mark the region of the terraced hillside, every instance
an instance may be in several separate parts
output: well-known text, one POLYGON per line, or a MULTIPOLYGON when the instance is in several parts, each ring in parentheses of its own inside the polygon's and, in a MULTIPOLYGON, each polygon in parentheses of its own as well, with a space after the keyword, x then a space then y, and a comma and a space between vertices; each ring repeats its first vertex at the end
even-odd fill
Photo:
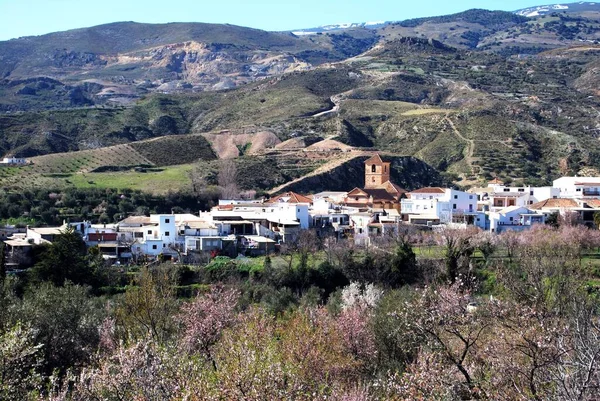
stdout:
MULTIPOLYGON (((113 167, 110 161, 88 169, 79 161, 38 172, 47 180, 60 178, 63 185, 105 182, 97 178, 82 180, 83 174, 112 174, 111 180, 133 182, 136 171, 105 171, 145 164, 168 171, 178 171, 178 177, 198 176, 199 169, 206 184, 215 184, 220 158, 236 158, 241 188, 276 191, 296 184, 346 164, 351 152, 384 152, 394 156, 415 157, 461 186, 475 185, 492 178, 543 185, 560 175, 600 170, 600 102, 597 77, 600 66, 600 46, 586 41, 574 47, 575 39, 559 40, 566 48, 555 43, 538 50, 512 54, 509 37, 501 40, 498 51, 482 51, 486 38, 511 33, 521 39, 543 31, 565 36, 563 26, 574 29, 573 14, 530 19, 480 10, 443 18, 411 21, 392 26, 375 46, 365 46, 366 51, 340 61, 305 70, 276 74, 236 88, 197 93, 148 94, 126 107, 82 107, 69 110, 0 114, 0 151, 30 157, 53 153, 87 151, 118 145, 128 145, 141 159, 113 167), (457 33, 443 38, 403 37, 405 31, 425 28, 457 33), (473 32, 488 27, 486 35, 475 38, 473 32), (337 141, 336 149, 329 148, 326 141, 337 141), (456 42, 459 37, 478 44, 456 42)), ((32 182, 7 168, 1 186, 32 182)), ((589 13, 579 22, 589 28, 584 34, 594 35, 593 16, 589 13)), ((21 85, 34 84, 41 95, 54 82, 25 82, 21 85)), ((284 43, 295 42, 284 34, 276 36, 284 43)), ((180 187, 188 186, 190 178, 178 178, 180 187)), ((314 35, 315 42, 335 39, 314 35)), ((30 185, 41 185, 40 177, 30 185)))

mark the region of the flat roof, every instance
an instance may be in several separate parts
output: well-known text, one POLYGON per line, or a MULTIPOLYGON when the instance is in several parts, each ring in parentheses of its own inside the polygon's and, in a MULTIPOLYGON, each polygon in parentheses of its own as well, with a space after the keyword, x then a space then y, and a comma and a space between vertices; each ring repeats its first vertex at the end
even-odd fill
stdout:
POLYGON ((27 240, 17 239, 8 239, 4 241, 4 243, 12 247, 30 247, 34 244, 29 243, 27 240))
POLYGON ((29 230, 33 231, 42 235, 57 235, 62 234, 65 228, 59 227, 37 227, 35 228, 29 228, 29 230))
POLYGON ((269 243, 274 243, 277 241, 272 240, 272 239, 260 236, 251 236, 247 235, 243 237, 256 242, 269 243))
POLYGON ((290 220, 282 220, 268 219, 269 222, 285 225, 300 225, 300 223, 296 221, 290 220))

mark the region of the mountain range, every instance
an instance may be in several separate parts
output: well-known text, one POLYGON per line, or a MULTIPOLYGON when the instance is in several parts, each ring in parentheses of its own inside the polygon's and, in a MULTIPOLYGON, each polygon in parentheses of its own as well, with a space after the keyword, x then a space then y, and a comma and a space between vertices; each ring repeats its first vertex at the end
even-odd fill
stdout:
MULTIPOLYGON (((436 171, 459 185, 473 185, 491 177, 542 184, 561 174, 595 174, 600 165, 600 104, 599 100, 600 6, 594 3, 575 3, 531 8, 509 12, 474 9, 457 14, 395 22, 352 24, 289 32, 269 32, 236 26, 196 23, 146 24, 123 22, 0 42, 0 152, 32 157, 60 152, 65 157, 109 146, 176 136, 179 142, 208 147, 207 152, 191 152, 213 164, 215 157, 236 157, 240 164, 273 162, 285 167, 307 155, 302 150, 324 140, 339 143, 328 150, 349 147, 362 152, 381 151, 393 157, 416 157, 427 165, 421 171, 436 171), (255 134, 261 134, 261 146, 248 153, 255 134)), ((324 152, 319 163, 308 164, 287 178, 300 179, 330 165, 324 152)), ((173 153, 172 159, 143 157, 158 167, 194 161, 173 153)), ((11 185, 24 179, 18 171, 11 176, 11 185)), ((7 185, 0 175, 0 185, 7 185)))

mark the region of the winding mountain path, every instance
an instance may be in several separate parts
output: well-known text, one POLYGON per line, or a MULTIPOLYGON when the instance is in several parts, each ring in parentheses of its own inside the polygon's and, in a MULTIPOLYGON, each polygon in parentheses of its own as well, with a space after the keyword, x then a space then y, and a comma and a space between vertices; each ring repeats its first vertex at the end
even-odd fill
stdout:
POLYGON ((465 160, 471 170, 471 174, 474 175, 475 173, 473 165, 473 158, 475 145, 475 141, 470 139, 465 138, 456 127, 450 118, 447 115, 444 119, 450 126, 457 137, 463 141, 467 142, 467 153, 465 156, 465 160))
POLYGON ((387 155, 388 152, 356 150, 342 153, 334 159, 329 160, 325 163, 309 173, 271 189, 267 192, 270 194, 275 194, 283 191, 290 186, 303 180, 310 177, 326 173, 338 167, 347 162, 356 158, 366 156, 370 157, 376 154, 387 155))

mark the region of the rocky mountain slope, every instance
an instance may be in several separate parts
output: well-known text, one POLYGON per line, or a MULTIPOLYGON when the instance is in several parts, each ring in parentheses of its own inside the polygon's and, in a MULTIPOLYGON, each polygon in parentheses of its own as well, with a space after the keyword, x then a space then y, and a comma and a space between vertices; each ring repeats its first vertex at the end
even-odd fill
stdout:
MULTIPOLYGON (((510 13, 473 10, 458 14, 389 24, 377 30, 357 29, 331 34, 297 36, 290 33, 270 33, 237 27, 200 24, 172 24, 154 27, 141 24, 123 23, 57 34, 72 56, 32 57, 25 50, 52 54, 54 43, 49 36, 0 43, 0 49, 12 48, 0 62, 6 76, 0 85, 0 107, 12 112, 0 115, 0 151, 25 156, 93 149, 174 135, 183 148, 189 135, 191 145, 220 157, 269 158, 255 149, 277 148, 278 165, 292 166, 303 150, 325 139, 333 139, 363 151, 381 150, 397 157, 415 157, 460 185, 471 185, 493 177, 542 185, 561 174, 574 174, 583 169, 600 169, 600 100, 598 96, 599 47, 594 41, 600 30, 600 13, 589 10, 551 13, 530 18, 510 13), (242 136, 269 132, 260 146, 242 136), (53 77, 34 76, 41 71, 52 71, 53 77), (119 35, 129 35, 133 40, 121 44, 119 35), (292 152, 282 151, 287 146, 298 146, 292 152), (54 66, 43 66, 50 59, 54 66)), ((317 165, 286 176, 296 178, 313 172, 317 165)), ((177 161, 177 154, 163 155, 177 161)))

